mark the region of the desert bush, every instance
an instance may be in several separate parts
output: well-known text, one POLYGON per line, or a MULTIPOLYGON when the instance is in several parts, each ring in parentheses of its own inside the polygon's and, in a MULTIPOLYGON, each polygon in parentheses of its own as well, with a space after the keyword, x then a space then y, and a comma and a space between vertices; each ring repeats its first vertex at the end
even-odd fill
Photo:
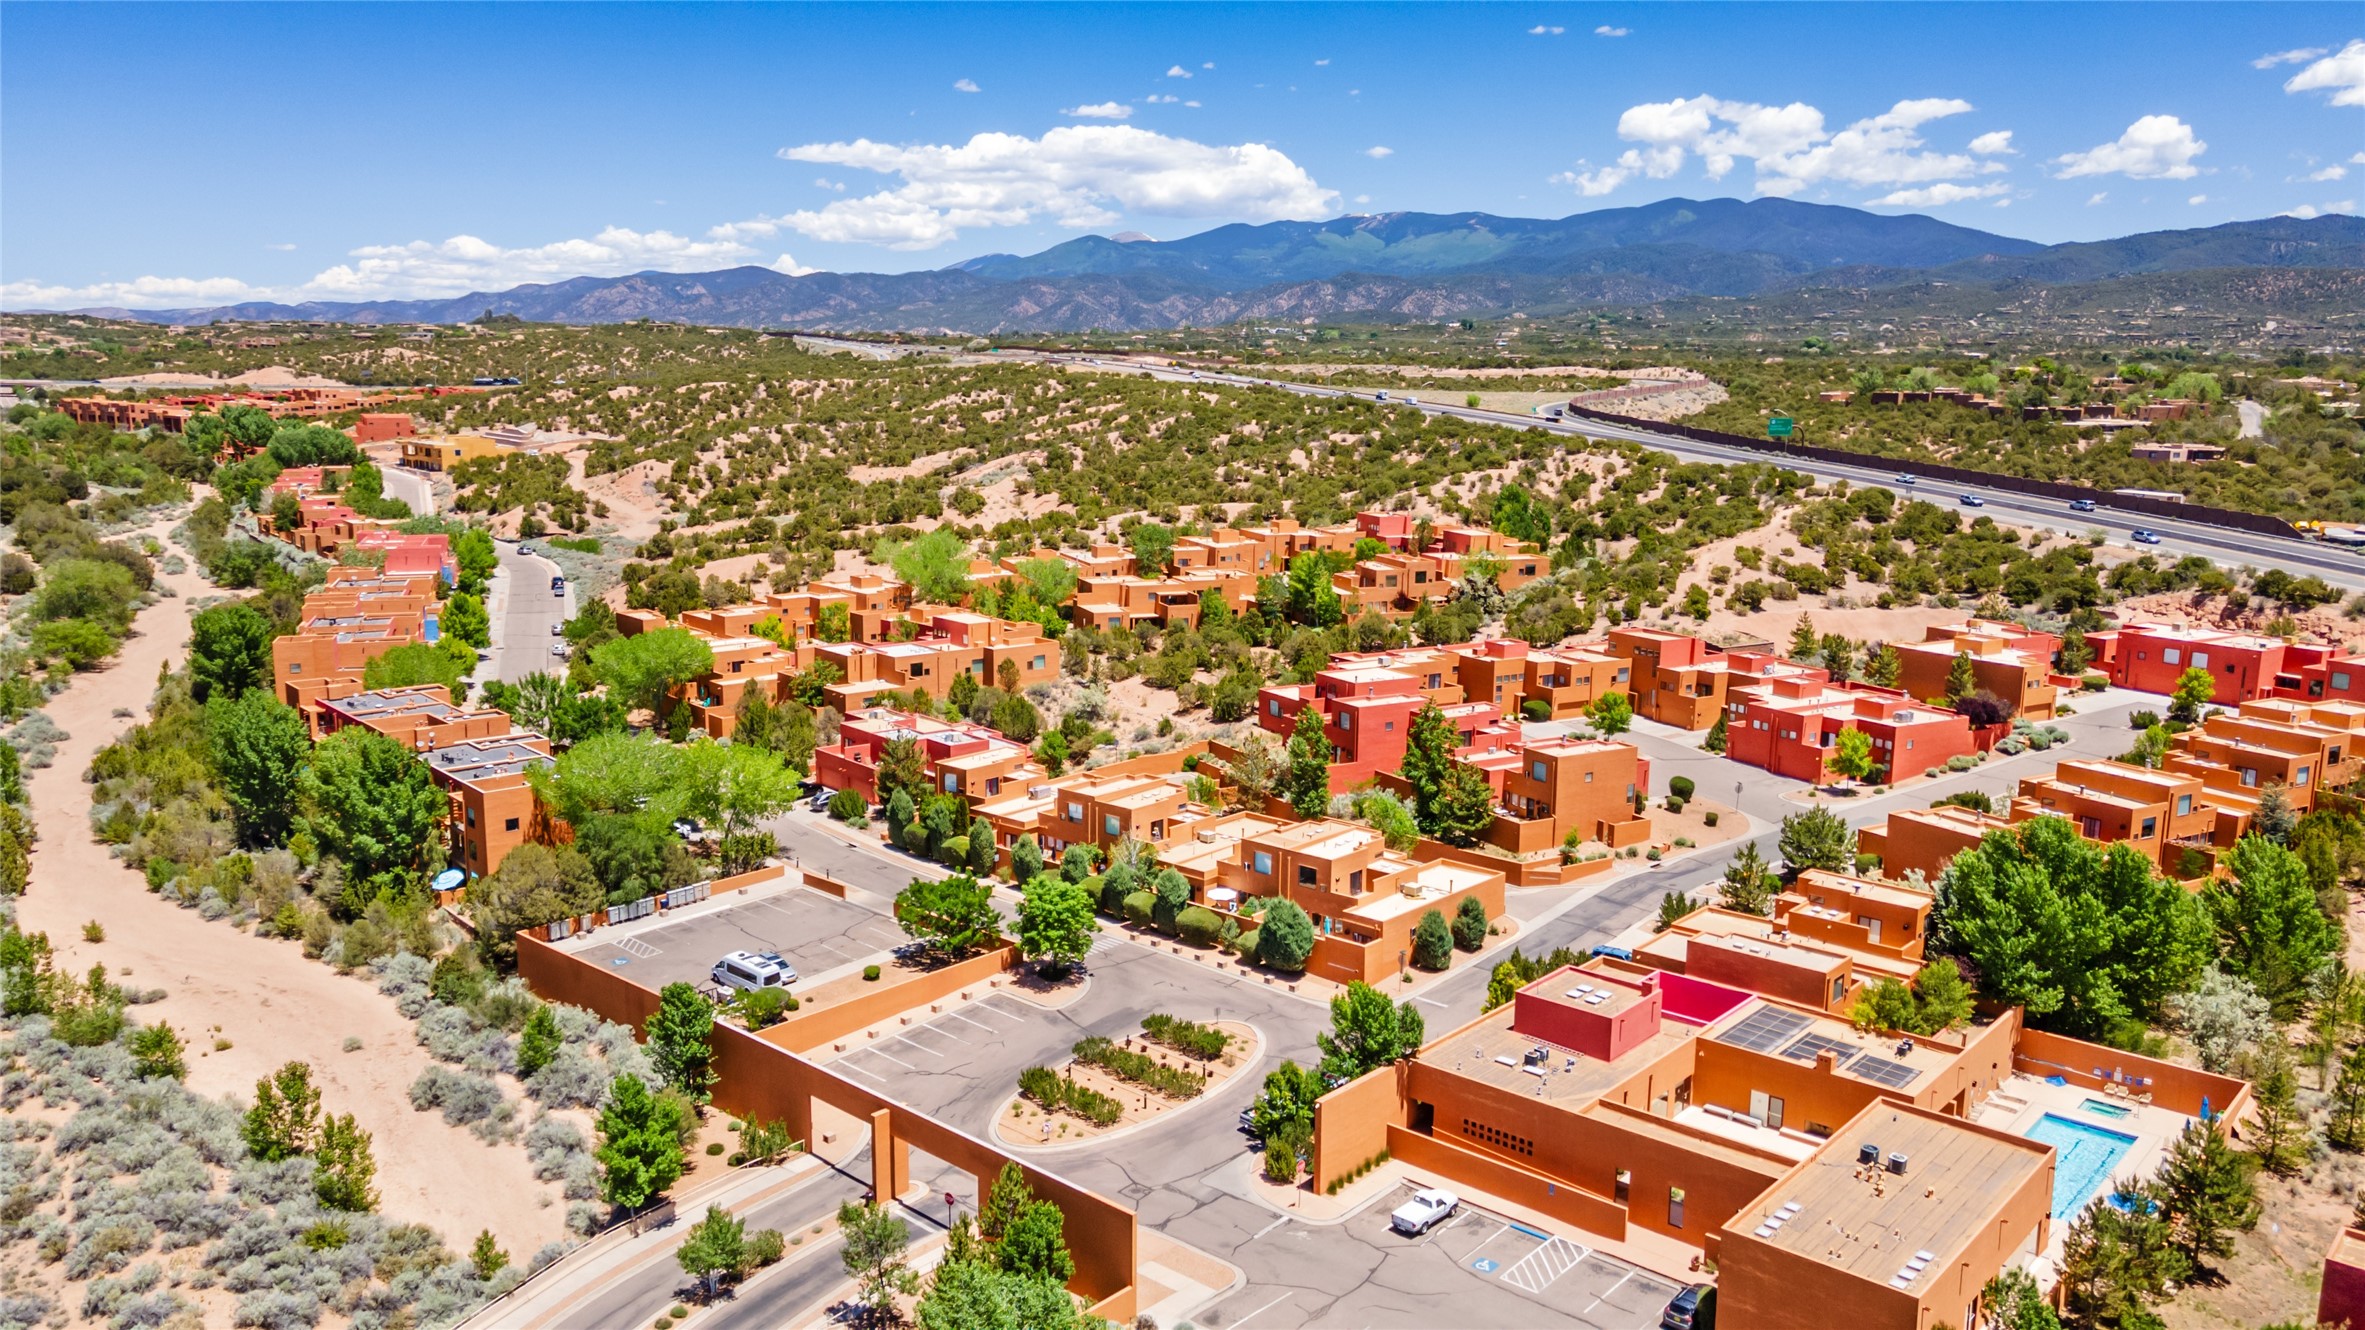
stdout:
POLYGON ((439 1108, 448 1125, 467 1125, 486 1120, 505 1103, 499 1085, 489 1078, 457 1072, 436 1064, 425 1069, 410 1087, 409 1098, 415 1110, 439 1108))
POLYGON ((1162 1064, 1150 1056, 1126 1049, 1103 1037, 1092 1036, 1078 1042, 1072 1050, 1077 1061, 1100 1067, 1125 1080, 1171 1098, 1188 1099, 1197 1097, 1206 1087, 1206 1079, 1187 1070, 1162 1064))
POLYGON ((1221 1055, 1233 1037, 1218 1028, 1181 1019, 1162 1013, 1154 1013, 1143 1018, 1145 1038, 1204 1059, 1212 1059, 1221 1055))

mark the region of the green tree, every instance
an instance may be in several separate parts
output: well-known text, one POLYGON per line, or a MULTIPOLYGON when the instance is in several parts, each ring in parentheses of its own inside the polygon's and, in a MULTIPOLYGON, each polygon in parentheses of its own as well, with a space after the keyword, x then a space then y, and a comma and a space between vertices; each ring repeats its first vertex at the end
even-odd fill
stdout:
POLYGON ((601 1196, 610 1204, 636 1211, 667 1191, 683 1172, 683 1150, 675 1112, 658 1098, 638 1076, 628 1073, 615 1077, 597 1120, 599 1142, 594 1156, 602 1167, 601 1196))
POLYGON ((1331 794, 1329 766, 1333 750, 1325 735, 1321 712, 1309 702, 1298 714, 1288 746, 1287 764, 1281 792, 1300 817, 1309 819, 1322 816, 1327 809, 1331 794))
POLYGON ((204 609, 192 617, 189 659, 193 697, 202 703, 217 694, 233 700, 252 690, 267 688, 271 678, 273 638, 277 635, 273 623, 246 602, 235 602, 204 609))
POLYGON ((133 1074, 140 1078, 166 1078, 178 1081, 186 1077, 186 1066, 183 1042, 169 1024, 160 1021, 154 1024, 138 1027, 127 1042, 133 1058, 133 1074))
POLYGON ((1719 886, 1719 904, 1726 909, 1754 915, 1770 915, 1773 897, 1777 893, 1779 880, 1773 875, 1754 841, 1744 842, 1726 868, 1719 886))
POLYGON ((1725 711, 1720 709, 1712 726, 1702 742, 1702 750, 1714 754, 1722 754, 1726 752, 1729 741, 1727 715, 1725 711))
POLYGON ((2261 1212, 2248 1161, 2243 1158, 2214 1124, 2198 1121, 2189 1121, 2171 1146, 2157 1176, 2158 1192, 2172 1220, 2172 1244, 2197 1270, 2212 1258, 2223 1258, 2234 1254, 2234 1234, 2253 1230, 2261 1212))
POLYGON ((1025 881, 1017 913, 1016 927, 1021 955, 1040 963, 1047 976, 1061 977, 1087 954, 1099 929, 1092 890, 1059 878, 1039 874, 1025 881))
POLYGON ((1811 662, 1819 649, 1821 640, 1809 615, 1802 613, 1793 630, 1789 644, 1789 658, 1800 663, 1811 662))
POLYGON ((1332 566, 1321 552, 1307 551, 1294 556, 1289 565, 1286 584, 1286 615, 1291 622, 1319 628, 1337 627, 1345 619, 1338 593, 1331 580, 1332 566))
POLYGON ((435 644, 411 643, 396 647, 369 660, 364 667, 363 682, 365 688, 373 690, 410 687, 431 684, 443 686, 455 699, 464 693, 462 681, 473 664, 472 653, 435 644))
POLYGON ((1108 1323, 1080 1312, 1074 1299, 1059 1283, 1009 1273, 983 1261, 955 1259, 948 1248, 913 1313, 920 1330, 1107 1330, 1108 1323))
POLYGON ((490 618, 483 601, 477 596, 464 592, 454 592, 445 603, 440 621, 441 630, 444 635, 471 648, 482 649, 490 645, 490 618))
MULTIPOLYGON (((722 833, 724 846, 745 845, 758 823, 792 807, 800 793, 800 784, 777 755, 757 747, 702 739, 681 750, 679 765, 680 791, 683 810, 722 833)), ((726 858, 725 872, 743 872, 754 867, 754 863, 726 858)))
POLYGON ((544 807, 582 832, 604 819, 648 815, 668 822, 685 811, 690 789, 684 772, 688 750, 669 745, 651 734, 608 733, 594 736, 570 748, 552 764, 530 768, 525 775, 544 807))
POLYGON ((2266 997, 2278 1019, 2292 1020, 2308 1001, 2308 984, 2320 967, 2343 949, 2340 928, 2322 914, 2304 862, 2290 850, 2262 836, 2243 836, 2225 861, 2231 878, 2213 881, 2201 895, 2215 924, 2227 967, 2246 978, 2266 997))
POLYGON ((1551 542, 1552 524, 1549 513, 1522 484, 1505 484, 1495 495, 1490 505, 1488 523, 1492 529, 1513 539, 1541 546, 1551 542))
POLYGON ((312 1072, 308 1062, 292 1061, 282 1065, 275 1073, 256 1082, 255 1102, 244 1119, 242 1134, 250 1155, 265 1162, 278 1162, 312 1153, 319 1147, 321 1131, 319 1092, 312 1082, 312 1072))
POLYGON ((484 586, 498 566, 498 551, 489 533, 481 528, 471 527, 452 539, 452 551, 459 570, 461 587, 481 595, 484 586))
POLYGON ((1444 788, 1435 806, 1436 838, 1449 845, 1465 848, 1477 844, 1492 826, 1495 806, 1494 793, 1484 774, 1475 767, 1458 761, 1452 765, 1444 788))
POLYGON ((1843 818, 1828 809, 1818 807, 1784 817, 1781 822, 1778 841, 1786 872, 1792 876, 1809 869, 1843 872, 1853 872, 1857 842, 1856 834, 1843 818))
POLYGON ((941 880, 916 879, 894 898, 893 915, 906 934, 932 951, 957 959, 988 945, 996 939, 1001 918, 991 905, 991 887, 966 874, 955 874, 941 880))
POLYGON ((2268 784, 2260 792, 2252 819, 2252 833, 2278 844, 2288 845, 2298 823, 2298 815, 2292 806, 2284 787, 2279 784, 2268 784))
POLYGON ((359 1128, 352 1114, 326 1116, 321 1123, 319 1151, 315 1157, 314 1190, 320 1205, 333 1210, 358 1213, 375 1211, 379 1197, 374 1185, 375 1167, 371 1133, 359 1128))
POLYGON ((2196 665, 2187 668, 2179 677, 2171 692, 2170 715, 2173 719, 2189 723, 2199 720, 2202 709, 2213 700, 2215 683, 2206 667, 2196 665))
POLYGON ((1827 759, 1830 769, 1839 776, 1851 780, 1864 780, 1876 769, 1873 753, 1871 736, 1865 731, 1851 727, 1838 732, 1831 756, 1827 759))
POLYGON ((2163 1206, 2142 1186, 2095 1198, 2072 1223, 2063 1246, 2061 1290, 2069 1323, 2082 1326, 2110 1326, 2125 1330, 2150 1330, 2164 1324, 2148 1310, 2172 1284, 2190 1272, 2171 1243, 2171 1228, 2163 1206))
POLYGON ((1014 1162, 1006 1162, 996 1176, 986 1196, 982 1198, 978 1217, 979 1231, 988 1242, 1000 1240, 1009 1225, 1024 1208, 1034 1200, 1032 1189, 1022 1168, 1014 1162))
POLYGON ((2091 665, 2093 654, 2083 631, 2072 624, 2065 632, 2058 655, 2059 670, 2065 675, 2082 676, 2091 665))
POLYGON ((1032 833, 1019 836, 1011 845, 1012 881, 1024 888, 1045 872, 1046 862, 1038 840, 1032 833))
POLYGON ((1456 764, 1455 755, 1462 743, 1458 730, 1434 703, 1423 706, 1410 723, 1400 771, 1412 791, 1414 817, 1421 831, 1435 836, 1440 828, 1437 807, 1456 764))
POLYGON ((838 1213, 842 1267, 857 1286, 855 1300, 868 1321, 875 1323, 891 1318, 897 1296, 917 1292, 919 1280, 906 1264, 910 1233, 905 1222, 882 1205, 846 1202, 838 1213))
POLYGON ((1155 579, 1165 576, 1175 544, 1175 533, 1168 527, 1152 523, 1142 523, 1133 528, 1129 538, 1129 544, 1134 557, 1136 574, 1141 577, 1155 579))
POLYGON ((1301 1066, 1292 1060, 1284 1060, 1275 1070, 1267 1074, 1258 1097, 1250 1108, 1251 1131, 1258 1140, 1311 1139, 1315 1104, 1325 1091, 1321 1077, 1312 1069, 1301 1066))
POLYGON ((1424 1022, 1412 1003, 1393 1003, 1379 990, 1357 981, 1331 1000, 1331 1028, 1316 1037, 1323 1056, 1318 1070, 1326 1081, 1340 1085, 1376 1068, 1395 1063, 1418 1052, 1424 1037, 1424 1022))
POLYGON ((715 1078, 712 1062, 712 1033, 715 1019, 713 1003, 687 982, 674 982, 661 989, 659 1005, 649 1019, 645 1030, 646 1046, 653 1067, 665 1086, 683 1093, 699 1104, 706 1102, 715 1078))
POLYGON ((418 865, 431 844, 447 805, 447 797, 436 788, 426 766, 403 744, 358 726, 339 730, 316 746, 299 782, 310 830, 323 849, 344 862, 350 880, 366 883, 386 871, 418 865))
POLYGON ((1913 988, 1920 1015, 1919 1033, 1937 1033, 1970 1022, 1975 1006, 1975 994, 1952 958, 1942 957, 1923 965, 1914 977, 1913 988))
POLYGON ((554 1061, 563 1045, 562 1033, 552 1005, 538 1003, 522 1027, 517 1052, 518 1075, 522 1078, 530 1078, 554 1061))
POLYGON ((1042 1200, 1033 1200, 1024 1205, 1008 1223, 993 1250, 997 1265, 1009 1273, 1062 1285, 1074 1277, 1075 1264, 1064 1240, 1064 1215, 1056 1204, 1042 1200))
POLYGON ((284 842, 296 809, 299 780, 314 746, 301 713, 279 701, 268 689, 252 689, 238 694, 222 689, 207 710, 206 727, 209 754, 222 798, 230 807, 242 843, 253 847, 284 842))
POLYGON ((1988 1319, 1988 1330, 2062 1330, 2059 1316, 2033 1278, 2021 1269, 2014 1267, 1991 1279, 1981 1291, 1980 1300, 1988 1319))
POLYGON ((1454 950, 1452 932, 1442 912, 1431 909, 1424 912, 1416 924, 1412 939, 1411 956, 1412 964, 1425 970, 1440 971, 1450 967, 1454 950))
POLYGON ((685 1239, 676 1251, 677 1261, 684 1274, 699 1281, 703 1298, 712 1301, 718 1276, 736 1272, 747 1258, 747 1237, 744 1222, 718 1205, 710 1205, 704 1217, 691 1226, 685 1239))
POLYGON ((1015 564, 1014 573, 1019 582, 1024 585, 1032 599, 1041 605, 1054 607, 1063 605, 1074 595, 1077 585, 1075 566, 1066 560, 1055 557, 1022 559, 1015 564))
POLYGON ((2145 728, 2138 736, 2135 747, 2118 759, 2132 765, 2154 769, 2164 767, 2165 757, 2171 746, 2172 736, 2164 725, 2154 724, 2145 728))
POLYGON ((1286 899, 1276 898, 1264 911, 1257 932, 1257 957, 1260 962, 1278 970, 1294 973, 1304 970, 1313 949, 1315 938, 1311 921, 1301 907, 1286 899))
POLYGON ((1595 729, 1605 736, 1614 736, 1624 733, 1631 728, 1633 716, 1631 704, 1627 694, 1613 691, 1602 694, 1586 710, 1587 718, 1595 729))
POLYGON ((1473 894, 1464 897, 1457 909, 1451 928, 1453 944, 1460 950, 1475 953, 1483 948, 1490 927, 1484 902, 1473 894))
POLYGON ((968 589, 969 554, 967 544, 948 528, 939 528, 907 540, 882 542, 873 550, 873 561, 892 566, 898 579, 909 585, 914 600, 922 603, 959 604, 967 599, 968 589))
POLYGON ((685 629, 668 627, 617 638, 594 649, 590 665, 595 676, 631 708, 656 711, 669 691, 713 671, 712 651, 705 640, 685 629))
POLYGON ((905 793, 913 807, 932 793, 924 759, 915 738, 891 738, 883 749, 876 778, 878 798, 882 804, 890 804, 897 793, 905 793))
POLYGON ((497 1240, 489 1229, 482 1229, 471 1248, 470 1265, 479 1280, 489 1282, 502 1270, 509 1266, 510 1258, 499 1246, 497 1240))
POLYGON ((2251 1050, 2238 1064, 2239 1071, 2251 1082, 2255 1115, 2247 1133, 2259 1165, 2280 1176, 2294 1172, 2313 1153, 2307 1115, 2298 1101, 2297 1079, 2290 1050, 2279 1031, 2251 1050))
POLYGON ((513 848, 493 873, 469 885, 465 900, 482 956, 496 965, 514 963, 516 934, 521 930, 592 913, 604 904, 606 894, 589 861, 572 845, 553 848, 530 842, 513 848))
POLYGON ((1892 644, 1882 643, 1867 658, 1864 671, 1864 682, 1882 688, 1897 688, 1901 682, 1902 664, 1900 655, 1892 644))
POLYGON ((1967 652, 1958 652, 1950 665, 1943 698, 1948 705, 1958 704, 1976 691, 1977 687, 1972 658, 1967 652))
POLYGON ((2159 876, 2153 863, 2126 843, 2104 847, 2083 839, 2068 820, 2047 816, 1990 833, 1978 845, 1955 856, 1939 879, 1931 931, 1936 953, 1967 961, 1983 996, 2001 1004, 2022 1006, 2037 1027, 2084 1037, 2111 1035, 2131 1020, 2150 1021, 2161 1012, 2169 995, 2190 990, 2210 952, 2209 913, 2178 885, 2159 876))

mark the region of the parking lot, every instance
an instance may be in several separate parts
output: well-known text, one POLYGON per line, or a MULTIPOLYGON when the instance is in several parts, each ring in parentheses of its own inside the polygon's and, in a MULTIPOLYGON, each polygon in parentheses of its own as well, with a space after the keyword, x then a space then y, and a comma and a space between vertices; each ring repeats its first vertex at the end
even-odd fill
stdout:
POLYGON ((705 983, 715 962, 732 950, 776 951, 788 960, 800 977, 797 987, 809 986, 820 973, 873 958, 907 939, 892 921, 867 909, 804 887, 649 927, 631 925, 599 931, 582 940, 576 953, 593 963, 618 969, 634 980, 652 988, 675 982, 705 983))
POLYGON ((1458 1214, 1416 1239, 1392 1231, 1388 1215, 1415 1192, 1403 1184, 1335 1226, 1275 1224, 1266 1240, 1292 1256, 1289 1266, 1306 1271, 1305 1283, 1252 1281, 1193 1319, 1211 1330, 1281 1330, 1317 1326, 1385 1327, 1400 1330, 1439 1324, 1436 1307, 1453 1307, 1451 1323, 1461 1327, 1569 1326, 1585 1330, 1652 1330, 1679 1286, 1593 1251, 1577 1236, 1552 1235, 1464 1204, 1458 1214), (1368 1272, 1350 1287, 1338 1288, 1329 1277, 1360 1269, 1368 1272))

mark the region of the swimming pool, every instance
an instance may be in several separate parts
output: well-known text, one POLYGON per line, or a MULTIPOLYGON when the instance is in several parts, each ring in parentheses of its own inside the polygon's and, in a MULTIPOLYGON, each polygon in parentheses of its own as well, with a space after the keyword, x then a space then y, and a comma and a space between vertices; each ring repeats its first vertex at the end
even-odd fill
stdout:
POLYGON ((2056 1220, 2069 1218, 2084 1208, 2094 1194, 2110 1182, 2115 1168, 2138 1141, 2134 1137, 2046 1112, 2023 1133, 2026 1138, 2052 1146, 2057 1154, 2051 1213, 2056 1220))

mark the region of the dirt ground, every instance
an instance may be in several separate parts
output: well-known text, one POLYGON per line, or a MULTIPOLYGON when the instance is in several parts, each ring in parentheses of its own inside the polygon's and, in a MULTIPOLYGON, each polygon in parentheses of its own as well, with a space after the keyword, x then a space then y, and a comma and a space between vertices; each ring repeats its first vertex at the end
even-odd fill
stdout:
POLYGON ((1219 1090, 1226 1081, 1242 1069, 1254 1065, 1262 1050, 1254 1029, 1240 1022, 1220 1021, 1212 1024, 1233 1037, 1222 1057, 1209 1064, 1136 1036, 1130 1044, 1167 1064, 1211 1073, 1206 1089, 1194 1099, 1171 1100, 1119 1078, 1101 1068, 1072 1063, 1058 1070, 1078 1083, 1118 1100, 1124 1109, 1118 1122, 1102 1128, 1065 1111, 1046 1113, 1031 1101, 1015 1096, 996 1121, 996 1135, 1007 1144, 1038 1145, 1110 1135, 1196 1103, 1219 1090), (1047 1120, 1051 1128, 1047 1138, 1043 1129, 1047 1120))
MULTIPOLYGON (((182 659, 193 599, 211 591, 194 572, 159 577, 178 594, 143 611, 120 657, 106 669, 82 675, 44 709, 68 735, 51 766, 29 772, 26 781, 38 830, 29 890, 18 905, 24 928, 48 932, 62 968, 78 972, 99 961, 134 987, 164 987, 167 999, 136 1011, 142 1021, 168 1020, 189 1043, 189 1085, 203 1094, 251 1097, 254 1082, 290 1059, 311 1062, 328 1111, 353 1113, 373 1136, 384 1212, 398 1219, 431 1223, 459 1250, 488 1227, 511 1253, 528 1253, 563 1235, 565 1209, 556 1185, 535 1182, 522 1147, 496 1147, 409 1104, 407 1089, 432 1060, 416 1040, 414 1028, 372 984, 305 958, 298 944, 256 937, 150 894, 142 875, 121 864, 90 836, 88 788, 81 777, 95 753, 142 717, 161 664, 182 659), (104 924, 105 942, 84 942, 80 927, 91 919, 104 924), (348 1037, 361 1040, 359 1052, 343 1051, 348 1037)), ((171 521, 147 529, 163 540, 171 521)))

